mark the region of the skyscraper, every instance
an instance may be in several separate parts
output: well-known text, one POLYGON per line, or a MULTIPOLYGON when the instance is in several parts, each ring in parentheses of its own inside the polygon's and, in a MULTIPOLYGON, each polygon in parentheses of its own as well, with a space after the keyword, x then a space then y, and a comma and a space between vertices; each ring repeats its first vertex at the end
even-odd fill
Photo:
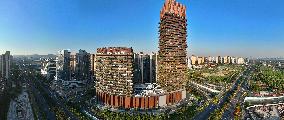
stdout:
POLYGON ((58 80, 56 79, 67 80, 71 80, 71 73, 70 60, 71 52, 68 51, 70 50, 61 50, 63 51, 59 51, 59 53, 56 59, 57 63, 56 61, 56 69, 57 67, 56 74, 56 78, 54 79, 58 80))
POLYGON ((157 73, 156 75, 157 71, 156 73, 157 69, 157 53, 153 53, 152 51, 152 54, 150 56, 150 81, 151 83, 155 83, 156 81, 156 77, 157 73))
POLYGON ((95 71, 96 65, 95 60, 96 62, 96 55, 94 54, 90 54, 90 65, 91 69, 90 67, 91 75, 92 76, 94 77, 95 75, 95 71))
POLYGON ((8 79, 10 75, 10 69, 12 58, 11 54, 10 56, 10 51, 6 51, 6 53, 1 55, 0 58, 0 66, 1 76, 4 78, 8 79))
POLYGON ((90 58, 90 54, 85 51, 86 50, 81 50, 80 48, 79 53, 76 54, 76 61, 75 76, 76 80, 89 80, 91 78, 90 71, 91 67, 90 58))
POLYGON ((76 75, 75 76, 76 67, 76 63, 77 65, 76 60, 76 53, 70 53, 70 69, 71 79, 75 79, 76 75))
POLYGON ((150 65, 151 61, 150 58, 151 56, 147 54, 145 54, 142 52, 138 53, 135 53, 134 56, 134 75, 135 83, 150 83, 151 81, 150 72, 151 74, 151 63, 150 65))
POLYGON ((10 82, 6 80, 9 79, 11 71, 11 65, 13 57, 10 55, 10 51, 6 51, 6 53, 1 55, 0 56, 0 93, 3 92, 4 89, 6 85, 7 84, 10 82))
POLYGON ((158 73, 158 77, 157 81, 165 90, 170 91, 182 89, 186 80, 187 80, 186 74, 187 70, 187 62, 186 58, 187 54, 186 55, 187 43, 186 41, 187 37, 187 26, 186 11, 186 7, 179 3, 174 0, 166 0, 166 1, 160 13, 159 40, 159 44, 158 73))
POLYGON ((142 58, 141 55, 142 57, 141 53, 134 53, 134 66, 133 64, 134 68, 134 79, 133 83, 136 83, 134 84, 138 83, 142 83, 143 79, 142 81, 142 70, 141 66, 142 62, 142 58))

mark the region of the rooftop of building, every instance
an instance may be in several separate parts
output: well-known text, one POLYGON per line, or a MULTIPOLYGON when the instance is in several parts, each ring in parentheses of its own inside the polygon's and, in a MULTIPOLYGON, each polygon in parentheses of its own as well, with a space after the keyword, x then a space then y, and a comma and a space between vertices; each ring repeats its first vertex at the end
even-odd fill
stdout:
POLYGON ((161 87, 161 86, 155 83, 145 83, 143 84, 135 84, 133 88, 134 88, 134 94, 136 97, 143 96, 154 96, 161 95, 166 93, 161 87))
POLYGON ((180 3, 176 2, 176 0, 166 0, 166 1, 160 13, 160 17, 163 18, 163 16, 167 13, 171 13, 182 17, 186 17, 186 6, 185 6, 180 3))
POLYGON ((119 54, 117 55, 122 54, 133 54, 133 49, 132 48, 122 47, 104 47, 102 48, 98 48, 97 50, 97 54, 119 54))

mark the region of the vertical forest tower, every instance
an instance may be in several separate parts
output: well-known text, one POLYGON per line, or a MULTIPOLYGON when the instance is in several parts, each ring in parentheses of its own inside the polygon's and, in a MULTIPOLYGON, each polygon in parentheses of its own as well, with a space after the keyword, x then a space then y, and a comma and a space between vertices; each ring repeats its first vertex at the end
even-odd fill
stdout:
POLYGON ((174 0, 166 0, 166 1, 160 13, 159 39, 158 72, 157 81, 165 90, 169 91, 174 91, 179 90, 184 88, 185 81, 187 80, 187 59, 186 61, 187 53, 187 41, 186 43, 187 35, 187 30, 186 7, 179 3, 174 0))

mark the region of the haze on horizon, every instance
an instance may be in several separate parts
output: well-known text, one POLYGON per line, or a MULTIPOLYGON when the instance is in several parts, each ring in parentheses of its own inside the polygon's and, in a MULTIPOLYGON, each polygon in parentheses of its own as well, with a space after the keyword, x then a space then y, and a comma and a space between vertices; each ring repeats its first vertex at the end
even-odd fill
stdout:
MULTIPOLYGON (((22 54, 56 54, 58 50, 67 49, 71 49, 71 51, 76 51, 83 49, 91 53, 95 53, 97 47, 120 46, 133 47, 134 51, 138 52, 142 51, 148 53, 158 51, 158 38, 159 14, 163 4, 164 0, 101 0, 72 0, 68 1, 46 0, 0 0, 0 54, 8 50, 17 55, 22 54)), ((189 55, 207 56, 228 55, 232 56, 259 57, 284 57, 284 13, 283 0, 214 0, 176 0, 187 6, 188 34, 188 51, 189 55)))

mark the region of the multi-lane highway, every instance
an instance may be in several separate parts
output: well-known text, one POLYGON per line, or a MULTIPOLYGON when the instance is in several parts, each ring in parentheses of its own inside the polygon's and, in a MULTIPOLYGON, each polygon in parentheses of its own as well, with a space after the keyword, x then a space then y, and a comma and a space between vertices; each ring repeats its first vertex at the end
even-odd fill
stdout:
POLYGON ((38 84, 36 85, 38 85, 42 87, 45 93, 49 94, 48 95, 59 108, 62 108, 64 112, 69 119, 73 120, 77 120, 76 116, 72 114, 74 113, 70 112, 62 100, 57 98, 56 94, 49 89, 50 88, 46 86, 41 83, 37 80, 34 81, 38 84))
POLYGON ((204 112, 201 112, 194 117, 194 120, 204 120, 209 118, 211 114, 212 113, 217 109, 222 108, 220 107, 224 107, 223 106, 228 99, 229 101, 229 98, 237 88, 240 84, 241 82, 240 78, 246 76, 244 75, 248 73, 247 71, 249 70, 244 71, 246 72, 241 73, 241 74, 235 81, 235 82, 228 91, 224 93, 222 97, 219 101, 219 103, 215 104, 212 102, 202 111, 204 112))
MULTIPOLYGON (((41 110, 43 111, 46 116, 46 119, 51 120, 52 120, 56 119, 55 114, 49 109, 50 107, 47 103, 47 102, 43 96, 38 89, 37 90, 32 82, 30 85, 30 88, 35 98, 36 103, 37 105, 40 109, 41 110)), ((41 116, 39 115, 39 117, 43 117, 41 116)))
MULTIPOLYGON (((52 105, 62 109, 65 115, 68 116, 69 119, 73 120, 77 120, 77 119, 73 113, 69 111, 63 101, 59 99, 57 99, 56 95, 46 86, 39 80, 41 78, 37 78, 33 70, 23 67, 20 66, 21 70, 21 72, 20 76, 22 77, 23 81, 25 81, 29 87, 28 87, 33 95, 35 98, 36 105, 38 106, 43 113, 41 114, 45 114, 47 120, 55 120, 56 118, 56 117, 55 113, 51 110, 52 106, 49 105, 52 105), (51 101, 49 101, 44 97, 49 97, 51 101), (44 94, 47 94, 47 96, 44 96, 44 94), (38 89, 41 88, 41 90, 38 89), (49 103, 50 102, 52 103, 49 103)), ((38 116, 41 117, 43 116, 38 116)))
POLYGON ((227 120, 229 120, 234 119, 234 115, 235 109, 237 105, 237 103, 242 104, 243 101, 245 96, 243 96, 245 91, 247 91, 248 86, 247 81, 249 77, 245 75, 244 74, 244 78, 242 82, 242 83, 238 89, 235 96, 229 100, 231 101, 229 102, 230 106, 224 113, 222 117, 222 119, 227 120))

